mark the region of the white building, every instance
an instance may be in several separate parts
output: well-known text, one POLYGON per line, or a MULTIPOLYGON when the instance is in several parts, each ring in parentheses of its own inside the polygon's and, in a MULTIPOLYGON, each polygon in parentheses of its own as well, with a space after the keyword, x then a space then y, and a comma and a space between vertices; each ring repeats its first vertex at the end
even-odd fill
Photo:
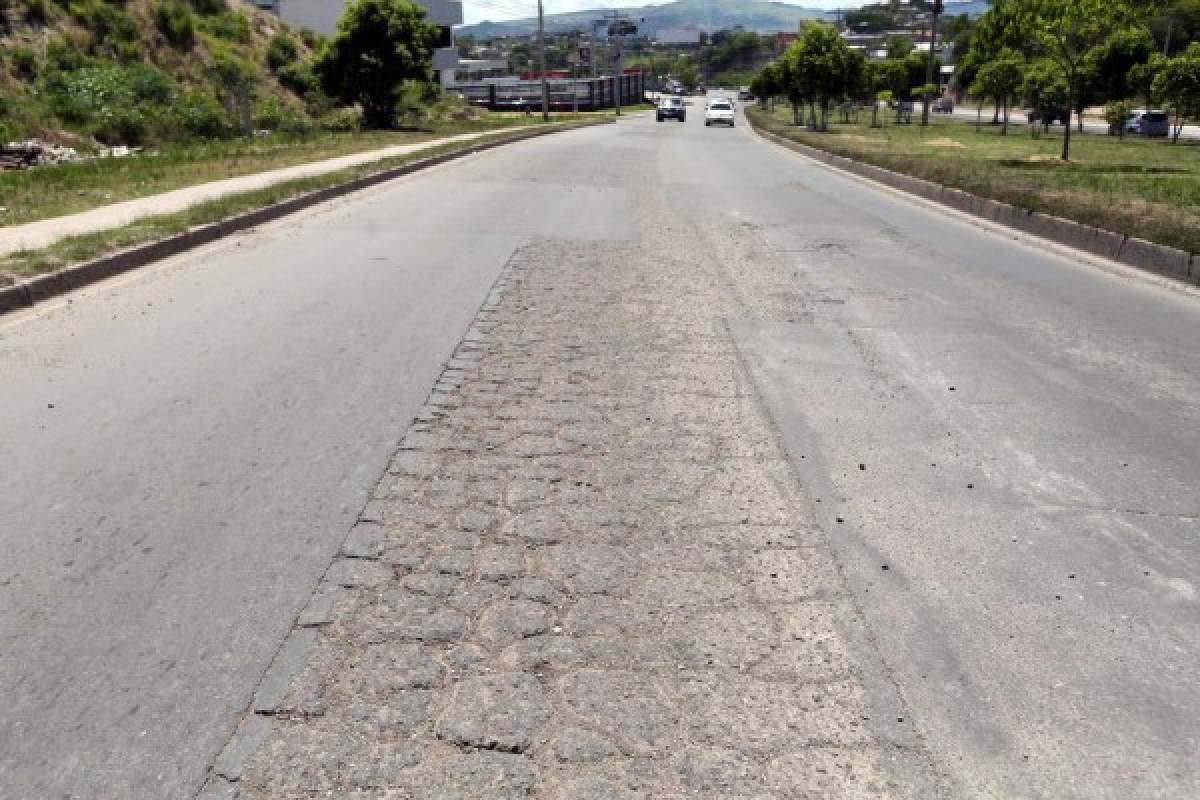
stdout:
MULTIPOLYGON (((453 26, 463 24, 462 3, 455 0, 412 0, 416 5, 425 9, 427 21, 438 26, 440 30, 438 49, 434 51, 433 63, 435 78, 444 87, 453 83, 458 59, 453 38, 453 26)), ((253 0, 259 7, 272 11, 289 24, 328 36, 333 34, 347 4, 347 0, 253 0)))

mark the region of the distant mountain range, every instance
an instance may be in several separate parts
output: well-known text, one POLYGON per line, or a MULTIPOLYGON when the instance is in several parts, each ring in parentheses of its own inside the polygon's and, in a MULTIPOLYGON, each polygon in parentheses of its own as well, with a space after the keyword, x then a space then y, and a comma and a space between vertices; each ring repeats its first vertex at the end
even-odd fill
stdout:
MULTIPOLYGON (((638 23, 641 32, 653 36, 662 31, 673 31, 693 26, 702 31, 708 32, 739 27, 761 33, 796 30, 802 21, 816 19, 833 20, 833 12, 767 0, 677 0, 663 4, 620 9, 638 23)), ((478 39, 528 35, 536 32, 536 18, 497 22, 487 21, 456 28, 457 35, 471 35, 478 39)), ((596 10, 546 15, 546 29, 555 32, 590 29, 592 21, 602 16, 606 10, 596 10)), ((950 15, 967 14, 977 17, 988 9, 987 0, 970 0, 959 2, 946 2, 946 13, 950 15)), ((862 5, 861 1, 848 6, 862 5)))

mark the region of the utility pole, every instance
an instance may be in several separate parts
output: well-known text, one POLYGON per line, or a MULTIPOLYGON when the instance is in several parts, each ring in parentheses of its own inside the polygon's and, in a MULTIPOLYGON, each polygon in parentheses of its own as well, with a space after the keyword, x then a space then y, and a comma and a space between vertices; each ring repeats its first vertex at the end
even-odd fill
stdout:
POLYGON ((538 36, 539 62, 541 81, 542 112, 543 120, 549 122, 549 91, 546 70, 546 56, 545 33, 543 0, 538 0, 538 36))
POLYGON ((592 55, 593 69, 593 78, 596 77, 597 48, 596 27, 607 24, 610 44, 610 55, 613 72, 615 114, 621 116, 621 96, 623 81, 622 61, 624 38, 629 32, 637 33, 637 28, 626 14, 614 10, 605 13, 603 19, 593 20, 593 51, 592 55))
POLYGON ((591 76, 593 81, 597 79, 598 75, 598 69, 599 47, 598 42, 597 27, 605 22, 603 20, 594 20, 592 24, 592 38, 590 51, 591 69, 591 76))
POLYGON ((937 25, 938 17, 944 9, 943 0, 934 0, 931 11, 931 25, 926 77, 926 89, 924 93, 924 98, 922 118, 922 127, 927 127, 929 123, 932 98, 928 86, 934 83, 934 68, 937 34, 937 25))

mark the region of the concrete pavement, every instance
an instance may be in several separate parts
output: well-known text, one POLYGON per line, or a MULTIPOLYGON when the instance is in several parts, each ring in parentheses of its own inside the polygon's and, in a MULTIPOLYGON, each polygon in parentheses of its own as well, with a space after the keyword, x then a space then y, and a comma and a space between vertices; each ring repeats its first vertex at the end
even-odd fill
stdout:
POLYGON ((12 556, 0 578, 0 689, 11 702, 0 732, 0 785, 9 797, 187 796, 215 766, 211 790, 248 796, 477 797, 1193 797, 1200 791, 1197 765, 1197 480, 1200 310, 1194 293, 1061 258, 821 168, 737 130, 709 129, 693 114, 686 125, 656 125, 652 117, 515 146, 363 194, 5 323, 0 333, 0 461, 0 545, 12 556), (240 719, 257 734, 217 757, 240 719), (283 662, 301 670, 263 673, 289 634, 283 662), (310 599, 343 586, 331 613, 310 599), (476 312, 497 276, 503 290, 476 312))

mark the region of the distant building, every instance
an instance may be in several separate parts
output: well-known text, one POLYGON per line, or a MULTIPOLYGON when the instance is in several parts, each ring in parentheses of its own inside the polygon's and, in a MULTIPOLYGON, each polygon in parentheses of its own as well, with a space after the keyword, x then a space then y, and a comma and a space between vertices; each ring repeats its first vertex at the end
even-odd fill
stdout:
POLYGON ((507 59, 499 58, 492 58, 488 59, 461 59, 457 62, 456 71, 456 78, 458 82, 476 82, 488 79, 509 76, 512 71, 507 59))
MULTIPOLYGON (((258 7, 273 12, 288 24, 328 36, 334 33, 347 4, 347 0, 253 0, 258 7)), ((439 27, 440 34, 433 60, 436 81, 444 87, 453 83, 458 60, 453 37, 453 26, 463 24, 462 3, 455 0, 414 0, 415 4, 426 10, 426 19, 439 27)))

